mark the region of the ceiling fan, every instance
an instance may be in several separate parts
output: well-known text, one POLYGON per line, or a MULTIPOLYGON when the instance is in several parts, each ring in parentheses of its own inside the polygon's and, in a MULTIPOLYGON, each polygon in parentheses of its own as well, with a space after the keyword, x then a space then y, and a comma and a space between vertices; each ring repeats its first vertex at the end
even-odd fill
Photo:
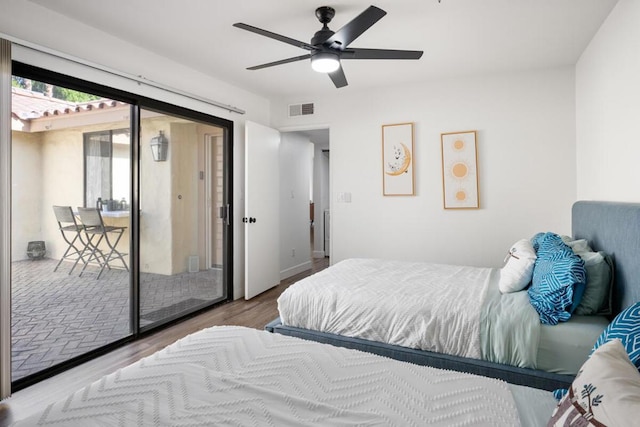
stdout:
POLYGON ((335 10, 327 6, 323 6, 316 9, 315 15, 323 25, 322 29, 318 30, 309 43, 303 42, 243 23, 235 23, 233 26, 307 50, 307 54, 247 68, 249 70, 255 70, 302 60, 310 59, 312 67, 315 71, 327 73, 337 88, 347 86, 347 80, 341 65, 341 60, 352 59, 419 59, 424 51, 376 49, 350 48, 348 45, 384 16, 386 12, 378 7, 371 6, 336 32, 329 29, 328 24, 335 15, 335 10))

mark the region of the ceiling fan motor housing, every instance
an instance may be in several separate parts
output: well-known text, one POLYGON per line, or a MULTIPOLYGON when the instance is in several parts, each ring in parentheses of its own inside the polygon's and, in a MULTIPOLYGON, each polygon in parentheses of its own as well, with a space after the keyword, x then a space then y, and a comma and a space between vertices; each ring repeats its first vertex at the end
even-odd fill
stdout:
POLYGON ((335 11, 332 7, 326 6, 322 6, 317 8, 315 13, 317 18, 321 23, 325 25, 329 23, 335 15, 335 11))
POLYGON ((334 34, 334 31, 331 30, 326 27, 316 32, 311 40, 310 44, 314 46, 320 46, 334 34))

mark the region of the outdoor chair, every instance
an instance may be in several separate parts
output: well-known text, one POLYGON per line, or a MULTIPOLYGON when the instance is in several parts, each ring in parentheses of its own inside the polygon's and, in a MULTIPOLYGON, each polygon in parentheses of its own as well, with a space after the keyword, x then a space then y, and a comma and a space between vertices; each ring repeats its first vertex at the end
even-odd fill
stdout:
POLYGON ((122 226, 109 226, 104 224, 102 216, 99 210, 95 208, 88 208, 78 207, 78 211, 87 243, 88 259, 80 273, 80 277, 88 265, 91 261, 96 261, 100 267, 97 277, 99 279, 105 267, 111 269, 110 263, 116 260, 120 260, 127 271, 129 270, 124 258, 128 254, 120 252, 116 248, 126 228, 122 226), (106 247, 100 245, 104 242, 106 247))
POLYGON ((66 244, 67 248, 54 269, 54 273, 64 260, 74 261, 73 265, 68 273, 70 275, 80 260, 86 265, 85 257, 89 255, 85 253, 87 246, 81 235, 82 227, 77 221, 73 212, 71 206, 58 206, 54 205, 53 208, 59 229, 66 244))

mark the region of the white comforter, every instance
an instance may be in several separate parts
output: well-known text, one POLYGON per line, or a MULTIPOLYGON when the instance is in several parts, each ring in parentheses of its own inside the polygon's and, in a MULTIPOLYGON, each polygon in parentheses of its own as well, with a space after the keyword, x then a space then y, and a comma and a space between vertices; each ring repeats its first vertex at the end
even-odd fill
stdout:
MULTIPOLYGON (((183 425, 294 426, 313 425, 332 426, 355 425, 415 426, 434 425, 519 426, 518 411, 510 388, 504 382, 488 378, 409 364, 369 354, 241 327, 213 327, 188 336, 147 358, 107 376, 50 406, 46 410, 16 424, 20 426, 44 425, 51 426, 178 426, 183 425)), ((542 419, 549 417, 553 400, 551 393, 531 390, 545 404, 537 409, 529 404, 534 412, 543 412, 542 419)))
POLYGON ((296 283, 285 290, 278 300, 278 307, 282 324, 291 326, 407 347, 447 354, 535 368, 539 322, 537 315, 526 299, 511 295, 502 298, 498 290, 499 269, 426 263, 371 259, 347 259, 296 283), (516 338, 502 339, 512 335, 516 338))

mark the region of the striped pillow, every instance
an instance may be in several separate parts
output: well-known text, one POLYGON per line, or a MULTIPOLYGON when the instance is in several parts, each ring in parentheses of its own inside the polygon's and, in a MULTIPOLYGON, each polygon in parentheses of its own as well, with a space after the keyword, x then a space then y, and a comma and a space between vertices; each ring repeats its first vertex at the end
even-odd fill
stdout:
POLYGON ((571 315, 571 309, 577 307, 586 283, 586 272, 583 260, 578 256, 565 244, 559 236, 553 233, 546 233, 542 236, 538 235, 534 238, 534 246, 538 246, 537 257, 534 267, 532 286, 528 289, 529 301, 540 315, 541 323, 554 325, 561 321, 567 321, 571 315))
POLYGON ((632 363, 640 370, 640 302, 637 302, 619 313, 603 332, 597 340, 591 353, 604 344, 614 339, 620 339, 626 350, 632 363))

